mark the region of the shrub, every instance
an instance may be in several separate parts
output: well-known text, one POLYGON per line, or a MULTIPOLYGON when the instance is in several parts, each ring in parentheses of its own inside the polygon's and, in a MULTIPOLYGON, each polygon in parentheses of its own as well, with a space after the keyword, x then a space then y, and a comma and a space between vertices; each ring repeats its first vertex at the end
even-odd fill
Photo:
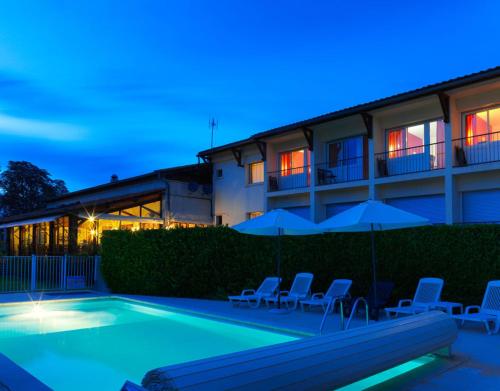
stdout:
MULTIPOLYGON (((275 238, 243 235, 225 227, 137 231, 107 231, 102 242, 102 270, 107 283, 114 292, 121 293, 207 298, 221 298, 230 293, 235 293, 246 287, 256 287, 266 275, 275 275, 275 238)), ((500 225, 477 225, 472 226, 435 226, 376 233, 379 280, 390 280, 396 282, 393 298, 412 298, 419 277, 428 276, 445 278, 443 300, 461 301, 467 304, 480 303, 487 281, 500 278, 500 225)), ((306 271, 314 273, 313 291, 321 291, 327 289, 333 278, 351 278, 354 282, 352 291, 353 295, 366 295, 371 282, 371 267, 369 233, 341 233, 302 237, 283 237, 282 265, 283 287, 288 288, 296 272, 306 271)))

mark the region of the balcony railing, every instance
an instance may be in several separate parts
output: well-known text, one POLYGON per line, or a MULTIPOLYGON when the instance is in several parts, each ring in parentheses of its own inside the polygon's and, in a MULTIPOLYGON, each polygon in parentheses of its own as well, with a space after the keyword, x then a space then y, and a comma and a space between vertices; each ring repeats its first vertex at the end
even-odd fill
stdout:
POLYGON ((333 162, 320 163, 316 165, 316 184, 319 186, 353 181, 367 179, 368 175, 368 168, 366 156, 357 157, 340 160, 333 162))
POLYGON ((298 188, 302 188, 310 186, 310 166, 302 166, 304 167, 299 167, 276 171, 268 172, 268 190, 269 192, 285 190, 289 190, 298 188))
POLYGON ((375 154, 375 161, 377 169, 377 177, 381 177, 421 172, 429 171, 444 168, 445 164, 445 142, 438 142, 419 146, 383 152, 375 154))
POLYGON ((492 132, 494 133, 489 133, 465 137, 453 140, 453 148, 455 156, 454 162, 454 166, 463 166, 500 161, 500 132, 492 132))

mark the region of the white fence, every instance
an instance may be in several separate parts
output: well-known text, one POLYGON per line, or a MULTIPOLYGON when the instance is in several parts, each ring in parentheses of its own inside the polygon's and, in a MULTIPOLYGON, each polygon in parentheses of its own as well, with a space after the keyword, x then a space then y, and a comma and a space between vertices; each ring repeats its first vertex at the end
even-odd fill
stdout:
POLYGON ((91 289, 95 286, 98 276, 100 260, 100 256, 72 256, 68 255, 60 256, 41 256, 33 255, 31 256, 0 256, 0 293, 12 292, 41 291, 80 290, 91 289))

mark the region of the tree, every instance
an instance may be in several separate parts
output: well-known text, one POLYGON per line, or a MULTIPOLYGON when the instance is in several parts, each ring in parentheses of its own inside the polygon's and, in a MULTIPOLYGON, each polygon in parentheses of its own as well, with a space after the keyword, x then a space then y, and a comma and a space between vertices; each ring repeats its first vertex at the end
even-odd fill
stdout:
POLYGON ((0 213, 6 216, 29 212, 36 209, 45 207, 48 200, 68 192, 64 181, 57 179, 52 179, 48 171, 40 168, 29 162, 23 161, 9 161, 7 169, 0 174, 0 213))

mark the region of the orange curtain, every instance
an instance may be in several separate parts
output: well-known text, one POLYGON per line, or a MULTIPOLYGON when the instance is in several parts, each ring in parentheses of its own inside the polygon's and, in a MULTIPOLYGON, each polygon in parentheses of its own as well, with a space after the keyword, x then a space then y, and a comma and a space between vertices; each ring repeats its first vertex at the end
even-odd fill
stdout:
POLYGON ((388 142, 389 158, 393 158, 401 156, 401 150, 403 147, 403 133, 402 129, 397 129, 399 130, 394 130, 389 132, 388 137, 388 142))
POLYGON ((280 167, 281 173, 282 176, 286 176, 291 175, 292 161, 292 154, 291 152, 281 153, 280 163, 280 167))
POLYGON ((466 116, 466 145, 470 146, 474 144, 474 137, 473 139, 474 133, 475 122, 474 119, 475 115, 474 114, 470 114, 466 116))

